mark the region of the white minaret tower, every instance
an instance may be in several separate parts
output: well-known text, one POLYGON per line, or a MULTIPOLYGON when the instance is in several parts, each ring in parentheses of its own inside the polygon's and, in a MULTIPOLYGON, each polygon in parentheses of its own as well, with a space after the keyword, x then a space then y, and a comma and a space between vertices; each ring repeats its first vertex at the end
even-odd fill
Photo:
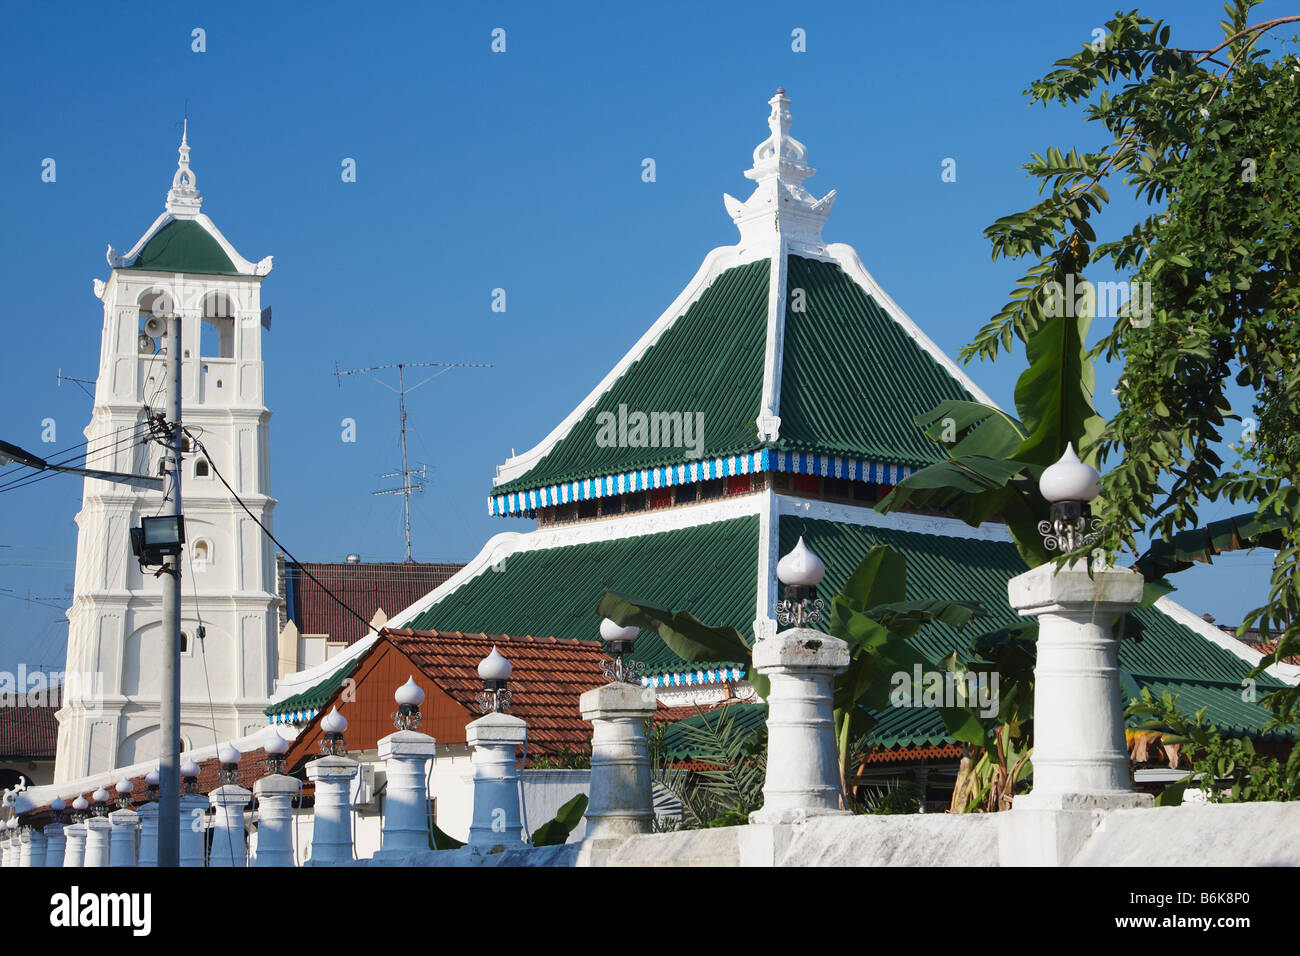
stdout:
MULTIPOLYGON (((188 443, 182 467, 186 541, 182 567, 181 735, 186 749, 236 738, 266 722, 263 714, 276 672, 277 599, 272 544, 217 477, 217 471, 269 529, 275 500, 269 497, 268 421, 263 388, 261 283, 271 269, 271 256, 256 263, 245 260, 200 209, 202 200, 190 165, 186 128, 165 210, 125 255, 108 248, 109 280, 94 279, 95 294, 104 304, 101 353, 92 419, 85 431, 92 466, 118 471, 157 474, 164 447, 150 440, 149 418, 164 408, 166 381, 165 343, 144 330, 147 318, 174 310, 182 323, 182 424, 205 446, 207 456, 188 443)), ((150 572, 142 573, 132 554, 128 530, 160 509, 162 493, 86 478, 81 507, 73 604, 70 610, 65 703, 60 711, 56 782, 156 757, 159 752, 161 622, 161 584, 150 572)))

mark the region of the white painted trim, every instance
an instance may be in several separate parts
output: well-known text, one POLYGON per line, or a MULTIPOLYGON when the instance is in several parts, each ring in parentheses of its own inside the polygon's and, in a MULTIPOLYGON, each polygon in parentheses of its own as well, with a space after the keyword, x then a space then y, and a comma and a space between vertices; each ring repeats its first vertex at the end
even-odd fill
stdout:
POLYGON ((563 439, 632 364, 641 358, 660 338, 702 295, 719 275, 729 269, 765 258, 771 253, 769 247, 755 244, 747 247, 742 245, 717 247, 708 254, 692 279, 672 303, 615 366, 573 411, 537 445, 525 452, 511 457, 498 467, 493 483, 495 487, 506 483, 528 472, 563 439))
POLYGON ((756 606, 753 627, 754 640, 776 635, 777 625, 773 608, 779 592, 776 574, 776 565, 780 558, 779 537, 779 523, 780 511, 779 496, 772 488, 762 491, 763 505, 759 512, 760 523, 758 549, 756 606))
MULTIPOLYGON (((19 813, 47 805, 57 797, 62 797, 69 805, 78 796, 88 794, 101 786, 111 791, 116 783, 122 779, 143 776, 156 767, 158 762, 156 758, 67 781, 28 788, 19 794, 19 800, 27 800, 27 806, 18 808, 19 813)), ((291 725, 272 725, 268 724, 247 735, 229 741, 241 754, 250 753, 263 748, 273 734, 293 742, 299 730, 291 725)), ((216 756, 222 744, 218 744, 187 750, 180 755, 180 763, 192 758, 197 764, 216 756)))
POLYGON ((409 626, 408 622, 477 576, 504 562, 508 568, 509 556, 518 553, 628 538, 714 523, 757 513, 762 506, 761 492, 726 497, 711 502, 606 518, 591 522, 542 528, 527 533, 507 532, 493 536, 467 565, 425 597, 391 617, 387 626, 391 629, 409 626))
MULTIPOLYGON (((1214 644, 1226 650, 1254 667, 1260 663, 1264 655, 1245 643, 1228 634, 1165 595, 1155 602, 1154 607, 1167 615, 1176 622, 1192 630, 1214 644)), ((1265 673, 1293 686, 1300 684, 1300 666, 1283 663, 1278 663, 1266 668, 1265 673)))
POLYGON ((779 439, 780 417, 780 394, 783 359, 788 263, 788 248, 784 237, 778 230, 769 275, 769 293, 762 393, 756 419, 760 439, 766 442, 774 442, 779 439))
POLYGON ((310 668, 277 678, 270 699, 270 705, 275 705, 292 696, 310 688, 337 670, 343 664, 365 653, 378 639, 378 634, 371 633, 355 642, 336 655, 310 668))
POLYGON ((827 246, 827 254, 877 302, 902 328, 912 338, 965 387, 977 401, 995 407, 999 407, 953 360, 948 357, 892 299, 866 269, 856 251, 849 244, 834 243, 827 246))
POLYGON ((810 520, 823 520, 906 532, 967 539, 1012 542, 1010 532, 1004 525, 987 522, 976 528, 954 518, 898 512, 879 514, 874 508, 778 495, 781 516, 801 517, 810 520))

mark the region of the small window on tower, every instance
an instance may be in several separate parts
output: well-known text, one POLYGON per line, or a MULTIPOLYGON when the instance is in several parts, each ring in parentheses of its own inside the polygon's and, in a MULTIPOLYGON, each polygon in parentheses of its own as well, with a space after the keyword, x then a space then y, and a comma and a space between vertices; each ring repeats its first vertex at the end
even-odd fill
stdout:
POLYGON ((205 459, 200 458, 196 462, 194 472, 195 477, 209 477, 209 465, 205 459))
POLYGON ((184 653, 188 651, 189 639, 187 633, 182 631, 180 635, 180 652, 184 653))

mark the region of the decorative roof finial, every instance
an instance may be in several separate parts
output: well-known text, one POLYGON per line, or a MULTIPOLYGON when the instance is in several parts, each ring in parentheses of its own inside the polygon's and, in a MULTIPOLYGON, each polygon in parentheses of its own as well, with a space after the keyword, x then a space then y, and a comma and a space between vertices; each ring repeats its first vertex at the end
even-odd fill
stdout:
POLYGON ((782 86, 769 101, 770 109, 768 123, 770 134, 754 151, 752 168, 743 174, 757 183, 754 193, 743 203, 724 193, 724 205, 740 229, 742 244, 772 236, 774 223, 776 235, 791 240, 799 246, 816 251, 822 246, 821 230, 834 204, 836 194, 834 189, 819 201, 803 187, 803 181, 815 173, 815 169, 807 165, 807 147, 790 135, 792 118, 788 108, 790 102, 782 86))
POLYGON ((166 211, 178 219, 192 219, 199 215, 202 202, 201 195, 197 187, 197 177, 191 169, 189 163, 190 148, 187 141, 188 118, 183 121, 182 141, 178 151, 179 155, 178 168, 174 176, 172 186, 167 195, 166 211))

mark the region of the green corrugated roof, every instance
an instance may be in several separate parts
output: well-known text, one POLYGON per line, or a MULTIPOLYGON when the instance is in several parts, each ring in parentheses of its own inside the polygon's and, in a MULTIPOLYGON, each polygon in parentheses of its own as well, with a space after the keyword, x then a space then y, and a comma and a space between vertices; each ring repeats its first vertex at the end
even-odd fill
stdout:
MULTIPOLYGON (((978 601, 987 615, 963 632, 941 624, 927 625, 913 642, 921 652, 936 663, 953 650, 963 651, 968 636, 1024 620, 1008 605, 1006 581, 1026 569, 1012 543, 948 537, 788 517, 780 522, 781 553, 789 552, 800 535, 828 566, 821 593, 836 594, 869 547, 885 543, 907 557, 909 596, 978 601)), ((1180 707, 1190 714, 1205 705, 1208 719, 1227 733, 1249 733, 1257 738, 1270 713, 1259 704, 1242 700, 1242 684, 1252 665, 1152 608, 1136 612, 1143 625, 1142 641, 1122 640, 1118 657, 1125 694, 1134 697, 1143 686, 1180 695, 1180 707)), ((872 742, 887 747, 949 742, 937 712, 924 708, 900 708, 876 716, 882 721, 872 731, 872 742)), ((1285 684, 1265 674, 1255 680, 1259 697, 1285 684)))
POLYGON ((215 238, 196 220, 173 220, 157 232, 145 245, 129 269, 190 274, 225 275, 236 275, 240 274, 229 257, 215 238))
MULTIPOLYGON (((670 725, 665 729, 662 747, 663 756, 671 760, 685 760, 701 756, 703 750, 681 729, 684 725, 695 728, 714 727, 724 708, 696 714, 670 725)), ((764 726, 767 716, 767 705, 762 703, 728 705, 725 710, 737 731, 749 735, 764 726)))
POLYGON ((754 450, 758 445, 755 423, 761 401, 770 261, 763 260, 723 271, 674 324, 635 362, 553 448, 526 474, 492 490, 496 495, 565 481, 688 461, 689 457, 682 447, 603 447, 598 442, 598 416, 607 411, 617 416, 621 404, 629 412, 703 413, 703 457, 716 457, 754 450))
MULTIPOLYGON (((887 464, 922 464, 940 460, 940 452, 914 424, 913 418, 947 399, 972 400, 968 390, 836 263, 790 256, 788 260, 788 294, 780 389, 780 450, 816 452, 887 464)), ((638 361, 634 363, 532 470, 492 490, 494 495, 688 461, 681 448, 602 447, 598 442, 598 417, 626 405, 628 412, 703 412, 704 418, 703 457, 721 457, 761 450, 754 423, 759 410, 764 372, 769 261, 764 260, 726 270, 638 361)))
POLYGON ((780 391, 780 436, 776 446, 784 450, 828 453, 888 464, 921 464, 940 460, 943 456, 914 423, 914 417, 949 399, 974 400, 962 384, 928 352, 836 263, 791 256, 788 261, 786 324, 780 391))
MULTIPOLYGON (((716 523, 628 538, 510 554, 500 572, 488 569, 403 625, 411 628, 589 639, 595 637, 600 622, 593 612, 605 590, 615 591, 631 599, 677 610, 685 609, 714 627, 729 625, 747 634, 755 617, 758 538, 758 517, 749 516, 716 523)), ((633 654, 652 672, 681 664, 656 635, 643 633, 633 654)))
POLYGON ((356 668, 361 657, 357 656, 346 661, 322 680, 308 689, 269 706, 263 712, 268 716, 274 716, 302 711, 307 712, 317 710, 329 699, 342 683, 356 668))

